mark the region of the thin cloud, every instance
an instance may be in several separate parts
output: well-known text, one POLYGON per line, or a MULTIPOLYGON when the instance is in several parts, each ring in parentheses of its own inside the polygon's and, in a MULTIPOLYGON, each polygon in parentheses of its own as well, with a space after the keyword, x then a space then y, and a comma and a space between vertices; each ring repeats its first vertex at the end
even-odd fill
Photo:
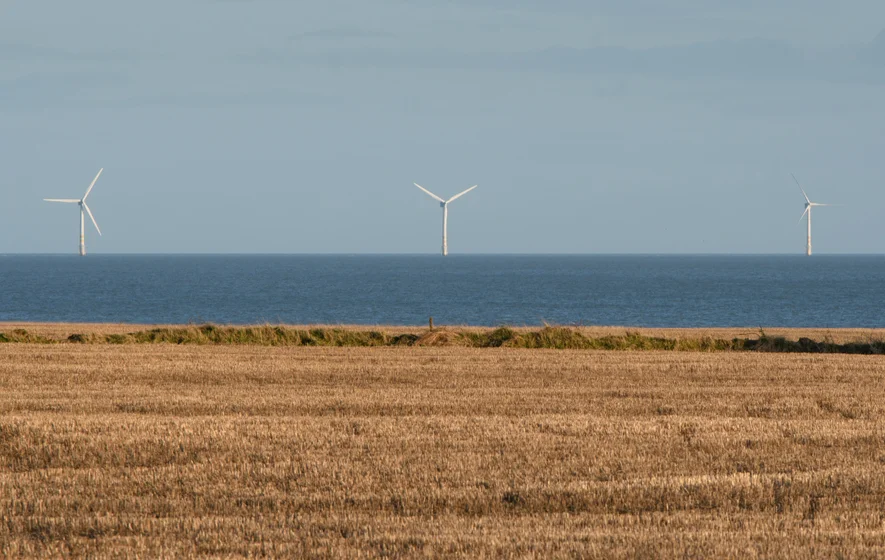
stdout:
POLYGON ((81 106, 94 95, 127 85, 129 80, 123 73, 102 71, 34 73, 10 79, 0 80, 0 98, 2 110, 37 109, 52 107, 63 107, 81 106))
POLYGON ((240 59, 259 63, 308 65, 346 68, 351 67, 496 70, 501 71, 527 71, 605 75, 644 75, 661 78, 686 79, 728 78, 767 81, 786 81, 793 80, 872 84, 885 83, 885 74, 876 66, 885 66, 885 33, 869 44, 855 49, 837 49, 826 51, 810 51, 781 42, 764 39, 754 39, 735 41, 718 41, 642 49, 619 47, 569 48, 558 47, 522 52, 500 53, 462 53, 437 49, 359 48, 337 45, 333 48, 312 52, 266 49, 245 55, 240 59))
POLYGON ((397 38, 396 34, 386 31, 366 29, 350 27, 340 27, 317 30, 312 30, 294 35, 290 38, 294 40, 313 39, 333 39, 337 40, 358 39, 386 39, 397 38))
POLYGON ((113 49, 85 51, 20 43, 7 43, 0 43, 0 60, 11 61, 71 62, 101 63, 116 62, 130 62, 139 54, 135 51, 117 48, 113 49))
POLYGON ((882 30, 867 48, 862 51, 861 58, 864 62, 871 64, 885 66, 885 30, 882 30))

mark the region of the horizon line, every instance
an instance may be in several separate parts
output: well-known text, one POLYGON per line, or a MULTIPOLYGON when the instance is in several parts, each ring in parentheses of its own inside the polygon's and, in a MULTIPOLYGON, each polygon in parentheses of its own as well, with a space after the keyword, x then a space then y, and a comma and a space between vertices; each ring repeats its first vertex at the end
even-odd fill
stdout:
MULTIPOLYGON (((510 256, 551 257, 583 256, 592 257, 638 256, 647 257, 689 256, 701 257, 754 256, 798 256, 807 258, 804 252, 772 252, 768 253, 738 252, 672 252, 668 253, 616 252, 607 253, 573 252, 520 253, 516 252, 485 253, 481 252, 451 254, 447 257, 443 257, 437 252, 412 253, 408 252, 394 253, 340 252, 158 252, 102 253, 92 252, 86 257, 117 256, 336 256, 365 257, 380 256, 389 257, 393 256, 410 257, 438 257, 442 260, 449 258, 467 257, 510 256)), ((21 256, 50 256, 83 258, 75 253, 63 252, 0 252, 0 257, 21 256)), ((885 252, 881 253, 868 252, 840 253, 818 252, 813 256, 885 256, 885 252)))

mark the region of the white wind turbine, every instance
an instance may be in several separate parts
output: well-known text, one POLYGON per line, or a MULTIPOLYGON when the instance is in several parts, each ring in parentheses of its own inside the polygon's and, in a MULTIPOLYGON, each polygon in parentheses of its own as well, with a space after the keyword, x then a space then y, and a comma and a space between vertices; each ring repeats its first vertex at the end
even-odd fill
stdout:
POLYGON ((91 211, 86 203, 86 199, 89 195, 95 184, 103 171, 102 167, 91 184, 82 199, 43 199, 48 202, 75 203, 80 206, 80 225, 79 252, 80 256, 85 256, 86 252, 85 247, 85 218, 84 211, 88 214, 100 236, 101 234, 100 229, 91 211))
POLYGON ((442 252, 443 256, 448 256, 447 232, 448 204, 478 187, 476 185, 454 196, 447 200, 445 200, 426 189, 420 185, 414 183, 416 187, 417 187, 439 202, 443 212, 443 225, 442 252))
POLYGON ((803 195, 806 201, 805 210, 802 216, 800 217, 799 222, 807 215, 807 235, 806 256, 812 256, 812 207, 829 206, 835 206, 830 204, 815 203, 811 201, 799 183, 795 176, 791 174, 793 178, 803 195))

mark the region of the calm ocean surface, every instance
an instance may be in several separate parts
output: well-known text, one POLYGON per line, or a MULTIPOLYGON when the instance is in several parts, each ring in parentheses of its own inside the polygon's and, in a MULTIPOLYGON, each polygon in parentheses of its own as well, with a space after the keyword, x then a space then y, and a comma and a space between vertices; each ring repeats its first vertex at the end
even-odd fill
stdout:
POLYGON ((74 256, 0 256, 0 321, 181 323, 211 321, 220 323, 365 324, 424 325, 431 315, 438 324, 510 325, 565 324, 688 327, 723 326, 885 327, 885 256, 552 256, 314 256, 89 256, 85 259, 74 256))

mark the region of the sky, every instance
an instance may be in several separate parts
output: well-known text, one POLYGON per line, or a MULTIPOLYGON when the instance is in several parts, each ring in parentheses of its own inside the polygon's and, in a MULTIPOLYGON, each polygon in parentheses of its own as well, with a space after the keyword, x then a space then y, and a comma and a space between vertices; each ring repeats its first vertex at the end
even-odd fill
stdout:
POLYGON ((819 253, 885 253, 885 4, 879 0, 828 1, 624 0, 451 0, 294 2, 290 0, 157 0, 153 2, 0 0, 0 253, 76 253, 79 222, 77 207, 43 202, 44 197, 79 198, 100 167, 106 168, 88 201, 105 236, 87 230, 87 250, 93 253, 431 253, 439 251, 441 212, 437 203, 411 185, 416 181, 445 199, 477 183, 480 187, 450 206, 449 248, 452 253, 802 253, 805 241, 802 196, 789 174, 794 173, 814 201, 844 205, 814 211, 814 247, 819 253))

